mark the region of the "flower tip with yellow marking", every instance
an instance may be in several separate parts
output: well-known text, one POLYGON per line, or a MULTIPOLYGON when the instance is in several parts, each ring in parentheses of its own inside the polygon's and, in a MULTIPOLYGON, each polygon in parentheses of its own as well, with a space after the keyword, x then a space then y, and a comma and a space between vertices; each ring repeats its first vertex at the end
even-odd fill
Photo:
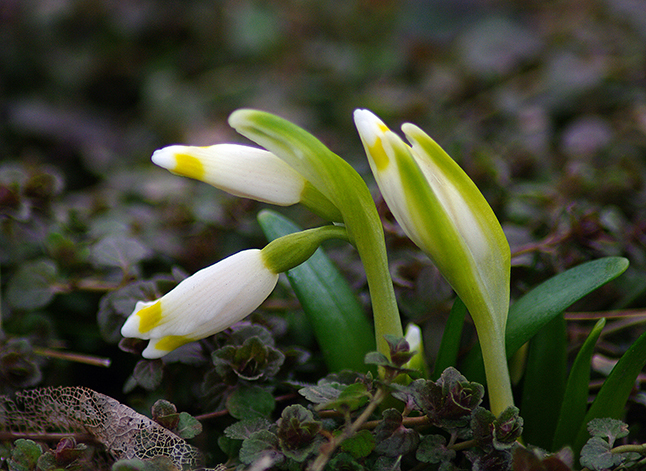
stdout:
POLYGON ((153 152, 151 157, 151 161, 158 166, 170 170, 174 170, 177 164, 175 155, 185 146, 175 145, 171 146, 163 147, 153 152))
POLYGON ((356 109, 353 115, 356 127, 362 139, 365 140, 368 145, 373 146, 377 138, 389 130, 389 128, 372 112, 366 109, 356 109))

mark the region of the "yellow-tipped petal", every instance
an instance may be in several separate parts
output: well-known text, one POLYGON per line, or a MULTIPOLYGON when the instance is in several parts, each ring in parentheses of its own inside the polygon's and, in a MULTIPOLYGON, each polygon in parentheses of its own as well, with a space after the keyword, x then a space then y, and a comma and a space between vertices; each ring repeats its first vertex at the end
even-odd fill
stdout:
POLYGON ((199 158, 192 155, 179 153, 175 155, 175 168, 172 169, 173 173, 195 179, 204 180, 206 171, 202 162, 199 158))
POLYGON ((267 151, 253 147, 234 144, 218 144, 207 147, 202 147, 175 145, 162 148, 154 152, 151 160, 156 164, 176 174, 200 180, 234 195, 283 206, 291 205, 299 202, 307 181, 297 172, 273 154, 267 151))
POLYGON ((162 318, 161 305, 160 300, 155 301, 138 301, 132 314, 126 321, 121 330, 123 337, 138 337, 148 332, 158 325, 162 318))
POLYGON ((170 335, 157 339, 152 339, 142 353, 142 357, 149 359, 155 359, 163 357, 168 353, 186 344, 191 342, 196 339, 185 336, 170 335))
POLYGON ((138 302, 135 309, 120 331, 124 337, 150 339, 149 348, 143 352, 146 358, 157 358, 185 343, 206 337, 225 329, 248 315, 264 301, 274 288, 279 275, 269 270, 264 261, 259 249, 250 249, 235 254, 186 278, 172 290, 161 298, 152 302, 138 302))
POLYGON ((354 113, 354 120, 367 152, 378 171, 384 171, 388 166, 390 159, 384 147, 384 138, 386 133, 390 131, 386 125, 370 111, 362 109, 357 109, 354 113))
POLYGON ((374 175, 383 196, 393 214, 406 233, 432 260, 466 305, 473 319, 481 341, 488 380, 492 409, 496 415, 513 403, 506 361, 504 337, 509 301, 510 253, 508 243, 500 225, 488 204, 476 186, 458 165, 427 135, 420 128, 408 123, 401 127, 411 143, 411 148, 393 133, 385 129, 380 120, 369 111, 356 110, 355 120, 374 175), (384 153, 388 158, 388 165, 378 165, 384 153))
POLYGON ((136 314, 139 319, 139 333, 145 333, 156 327, 161 320, 162 315, 161 308, 161 303, 157 301, 139 310, 136 314))

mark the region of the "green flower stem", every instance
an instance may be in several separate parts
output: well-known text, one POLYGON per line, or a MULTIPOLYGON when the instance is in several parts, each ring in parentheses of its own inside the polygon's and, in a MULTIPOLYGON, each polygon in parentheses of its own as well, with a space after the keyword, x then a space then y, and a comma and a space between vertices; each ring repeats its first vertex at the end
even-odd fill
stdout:
MULTIPOLYGON (((355 245, 363 263, 367 278, 372 303, 377 350, 390 358, 390 349, 384 337, 388 334, 403 338, 403 331, 392 282, 388 269, 388 265, 383 238, 380 240, 364 240, 361 244, 355 240, 355 245), (377 251, 372 250, 379 241, 384 249, 377 251)), ((379 230, 382 231, 381 224, 379 230)))
POLYGON ((496 417, 507 408, 514 405, 508 366, 506 358, 504 329, 502 330, 493 328, 483 329, 476 326, 481 346, 486 378, 491 411, 496 417))
POLYGON ((341 214, 337 207, 308 181, 307 181, 301 195, 300 203, 316 214, 327 220, 335 222, 342 222, 343 219, 341 214))
POLYGON ((301 128, 283 119, 268 113, 252 110, 243 109, 233 112, 229 119, 230 125, 240 133, 274 153, 304 177, 339 209, 350 241, 356 247, 365 269, 372 302, 377 350, 389 357, 389 349, 384 337, 385 333, 402 337, 403 331, 389 269, 382 225, 370 192, 362 178, 347 162, 332 152, 316 138, 301 128))

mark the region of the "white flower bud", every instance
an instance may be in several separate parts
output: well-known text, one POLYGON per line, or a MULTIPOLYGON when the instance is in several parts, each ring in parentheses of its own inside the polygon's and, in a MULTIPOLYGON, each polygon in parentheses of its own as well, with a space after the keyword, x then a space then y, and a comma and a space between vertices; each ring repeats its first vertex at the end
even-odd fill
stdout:
POLYGON ((278 274, 268 269, 259 249, 249 249, 235 254, 197 272, 184 280, 168 293, 155 301, 145 302, 139 301, 134 310, 121 329, 121 334, 125 337, 132 337, 151 340, 142 354, 145 358, 153 359, 161 357, 184 344, 207 337, 223 330, 242 319, 255 310, 272 292, 278 280, 278 274))

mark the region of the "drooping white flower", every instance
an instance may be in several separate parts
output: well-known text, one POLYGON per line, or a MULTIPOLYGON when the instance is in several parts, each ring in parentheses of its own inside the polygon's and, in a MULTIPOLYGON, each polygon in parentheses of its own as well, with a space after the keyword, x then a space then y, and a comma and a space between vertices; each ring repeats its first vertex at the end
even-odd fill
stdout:
POLYGON ((182 345, 211 335, 221 331, 244 318, 259 306, 273 290, 278 280, 278 275, 268 268, 259 249, 249 249, 237 253, 197 272, 184 280, 168 293, 155 301, 137 302, 135 309, 126 321, 121 330, 123 336, 151 340, 141 355, 150 359, 159 358, 182 345))
POLYGON ((233 195, 283 206, 295 204, 299 202, 307 181, 297 172, 272 153, 262 149, 242 145, 225 143, 205 147, 174 145, 162 148, 154 152, 151 159, 155 164, 177 174, 206 182, 233 195))
POLYGON ((342 221, 338 208, 298 172, 274 154, 263 149, 242 145, 225 143, 205 147, 173 145, 159 149, 153 153, 151 160, 159 166, 167 169, 173 173, 202 181, 233 195, 281 206, 287 206, 300 203, 322 217, 331 221, 342 221))

